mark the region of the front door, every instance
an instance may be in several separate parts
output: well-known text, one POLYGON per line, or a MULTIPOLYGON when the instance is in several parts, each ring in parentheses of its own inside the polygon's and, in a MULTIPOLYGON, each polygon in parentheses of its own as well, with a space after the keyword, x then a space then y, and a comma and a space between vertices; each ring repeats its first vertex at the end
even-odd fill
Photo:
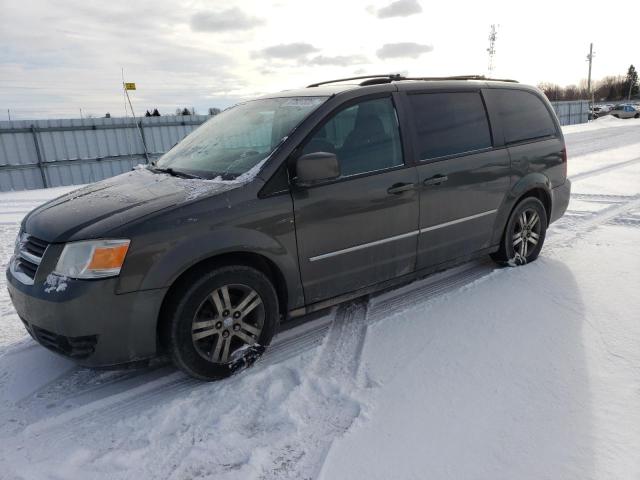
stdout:
POLYGON ((416 168, 405 165, 399 127, 392 96, 385 96, 349 104, 335 112, 316 129, 300 150, 300 155, 317 152, 336 153, 342 174, 338 179, 308 188, 296 187, 292 189, 301 276, 307 304, 347 293, 412 272, 415 268, 417 231, 419 213, 416 168))

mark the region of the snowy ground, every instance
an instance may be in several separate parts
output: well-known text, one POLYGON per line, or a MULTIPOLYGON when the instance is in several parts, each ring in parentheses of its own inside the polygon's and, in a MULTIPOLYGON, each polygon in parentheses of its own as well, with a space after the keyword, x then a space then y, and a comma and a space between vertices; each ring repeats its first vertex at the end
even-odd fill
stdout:
MULTIPOLYGON (((537 262, 517 269, 497 269, 488 261, 475 262, 389 292, 341 306, 312 319, 306 326, 280 335, 272 349, 254 368, 218 384, 197 383, 163 363, 139 370, 90 371, 50 353, 27 338, 1 285, 0 303, 0 478, 57 479, 237 478, 410 479, 640 479, 640 241, 640 121, 604 118, 591 124, 566 128, 573 196, 566 216, 551 227, 542 255, 537 262)), ((61 193, 61 189, 0 194, 0 255, 6 264, 21 217, 32 207, 61 193)))

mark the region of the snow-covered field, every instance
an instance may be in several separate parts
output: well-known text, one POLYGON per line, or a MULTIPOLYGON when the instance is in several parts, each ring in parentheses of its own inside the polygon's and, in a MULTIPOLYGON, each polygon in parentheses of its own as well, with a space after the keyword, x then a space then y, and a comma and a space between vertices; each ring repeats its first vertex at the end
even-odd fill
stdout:
MULTIPOLYGON (((573 193, 568 213, 550 229, 540 260, 520 268, 497 269, 490 261, 475 262, 389 292, 343 305, 313 318, 304 326, 282 333, 266 356, 252 369, 213 385, 195 382, 160 361, 146 369, 96 371, 80 368, 28 340, 2 284, 0 289, 0 478, 5 479, 214 479, 286 478, 361 479, 639 479, 640 471, 640 121, 604 118, 591 124, 565 128, 573 193)), ((22 215, 65 189, 0 194, 0 256, 6 265, 22 215)))

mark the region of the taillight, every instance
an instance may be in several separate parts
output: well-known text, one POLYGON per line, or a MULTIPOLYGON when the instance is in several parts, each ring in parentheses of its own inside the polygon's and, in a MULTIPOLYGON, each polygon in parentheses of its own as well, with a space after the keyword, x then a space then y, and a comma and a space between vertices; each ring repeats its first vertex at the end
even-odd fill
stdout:
POLYGON ((567 173, 568 167, 568 162, 566 146, 562 149, 561 154, 561 156, 564 167, 565 178, 566 178, 568 171, 567 173))

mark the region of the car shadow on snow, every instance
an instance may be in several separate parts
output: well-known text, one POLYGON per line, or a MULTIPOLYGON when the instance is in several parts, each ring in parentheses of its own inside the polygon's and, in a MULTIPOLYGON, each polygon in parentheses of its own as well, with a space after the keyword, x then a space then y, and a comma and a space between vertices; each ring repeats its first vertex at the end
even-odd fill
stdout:
POLYGON ((412 305, 377 323, 370 329, 363 357, 369 368, 371 377, 385 387, 378 394, 370 421, 335 444, 323 470, 324 478, 348 478, 351 474, 364 478, 410 477, 409 472, 428 472, 430 478, 584 478, 584 472, 594 472, 593 421, 588 367, 583 346, 583 331, 588 320, 579 285, 569 265, 555 259, 542 258, 525 267, 500 269, 453 292, 412 305))

